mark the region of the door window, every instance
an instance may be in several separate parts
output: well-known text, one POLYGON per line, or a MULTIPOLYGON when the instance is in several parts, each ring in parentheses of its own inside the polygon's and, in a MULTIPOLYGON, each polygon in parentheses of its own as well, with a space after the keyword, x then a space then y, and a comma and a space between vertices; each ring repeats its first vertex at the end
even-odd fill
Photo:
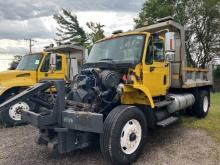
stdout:
POLYGON ((56 71, 61 71, 62 69, 62 56, 57 56, 56 61, 56 71))
POLYGON ((148 63, 148 65, 153 63, 153 47, 152 36, 149 40, 148 46, 147 49, 146 63, 147 65, 148 63))
POLYGON ((153 64, 153 61, 159 62, 163 62, 164 60, 164 41, 161 39, 154 39, 151 37, 150 36, 148 47, 147 49, 146 60, 145 59, 147 65, 153 64))
MULTIPOLYGON (((48 72, 50 68, 50 55, 46 56, 43 64, 41 68, 41 72, 48 72)), ((62 69, 62 56, 57 56, 56 61, 56 71, 61 71, 62 69)))
POLYGON ((154 61, 161 62, 165 61, 164 60, 164 43, 162 39, 155 39, 153 44, 154 52, 154 61))

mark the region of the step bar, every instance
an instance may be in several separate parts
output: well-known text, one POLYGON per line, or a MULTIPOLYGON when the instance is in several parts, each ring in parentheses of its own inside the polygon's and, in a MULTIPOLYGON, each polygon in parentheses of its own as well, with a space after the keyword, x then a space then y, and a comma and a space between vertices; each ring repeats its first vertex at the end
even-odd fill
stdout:
POLYGON ((172 116, 170 117, 165 119, 161 121, 157 122, 157 126, 164 127, 165 127, 175 122, 180 118, 172 116))

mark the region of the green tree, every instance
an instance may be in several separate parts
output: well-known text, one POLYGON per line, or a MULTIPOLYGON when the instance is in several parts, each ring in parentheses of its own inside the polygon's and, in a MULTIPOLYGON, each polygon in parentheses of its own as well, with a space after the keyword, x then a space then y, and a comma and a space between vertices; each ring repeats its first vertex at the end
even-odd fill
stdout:
POLYGON ((86 24, 90 30, 92 32, 88 33, 88 36, 92 44, 93 44, 97 41, 104 38, 105 37, 103 27, 105 26, 100 24, 100 23, 87 22, 87 24, 86 24))
POLYGON ((174 11, 175 3, 173 1, 167 0, 147 0, 143 5, 143 7, 140 13, 139 14, 139 18, 135 19, 134 20, 136 24, 136 27, 140 27, 144 25, 146 21, 149 24, 153 24, 159 18, 165 17, 168 16, 172 16, 174 15, 174 11))
POLYGON ((196 66, 203 67, 208 63, 214 58, 216 57, 218 52, 217 47, 218 47, 217 43, 219 43, 220 39, 220 1, 218 0, 203 0, 199 1, 189 1, 187 11, 186 9, 186 14, 188 14, 188 18, 187 27, 191 32, 191 36, 188 41, 192 45, 188 47, 192 57, 194 59, 196 66))
POLYGON ((215 70, 214 71, 214 76, 220 78, 220 66, 217 66, 215 70))
POLYGON ((9 65, 8 71, 9 70, 15 70, 17 68, 17 64, 18 65, 22 58, 22 56, 18 55, 14 56, 14 57, 9 65))
POLYGON ((54 15, 54 18, 58 24, 57 31, 56 35, 57 35, 56 41, 61 43, 63 44, 67 43, 71 43, 77 45, 79 45, 90 48, 95 42, 105 37, 103 28, 104 26, 99 23, 95 23, 91 22, 86 23, 89 29, 89 32, 87 32, 80 26, 76 15, 64 9, 62 9, 62 12, 54 15))
POLYGON ((69 42, 76 45, 81 45, 86 46, 87 44, 87 37, 86 33, 82 27, 80 26, 76 15, 64 9, 61 10, 63 11, 59 14, 55 14, 54 17, 59 26, 58 28, 57 26, 57 32, 56 34, 58 38, 56 39, 58 42, 65 43, 69 43, 69 42))
POLYGON ((155 23, 157 19, 168 16, 173 16, 174 20, 185 26, 186 32, 186 50, 187 60, 190 65, 196 66, 203 67, 213 59, 217 54, 217 50, 218 44, 220 40, 220 0, 202 0, 198 1, 190 0, 147 0, 143 5, 143 7, 140 13, 138 18, 134 20, 138 28, 144 25, 144 22, 148 21, 149 24, 155 23))

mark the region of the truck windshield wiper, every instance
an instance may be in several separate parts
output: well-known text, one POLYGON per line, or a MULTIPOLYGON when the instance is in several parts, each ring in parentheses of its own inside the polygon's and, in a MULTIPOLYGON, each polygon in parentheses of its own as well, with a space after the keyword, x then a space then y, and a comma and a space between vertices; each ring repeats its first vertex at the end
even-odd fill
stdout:
POLYGON ((109 58, 104 58, 99 60, 100 61, 112 61, 113 63, 113 59, 109 58))

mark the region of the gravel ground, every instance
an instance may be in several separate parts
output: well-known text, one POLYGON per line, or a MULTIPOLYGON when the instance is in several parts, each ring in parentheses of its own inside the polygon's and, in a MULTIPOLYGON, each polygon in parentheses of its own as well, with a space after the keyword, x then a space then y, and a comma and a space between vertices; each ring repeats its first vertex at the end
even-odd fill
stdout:
MULTIPOLYGON (((220 164, 220 145, 216 143, 209 137, 205 131, 183 127, 179 124, 176 124, 163 129, 159 129, 149 136, 148 141, 145 146, 143 153, 135 164, 139 165, 143 164, 148 165, 156 165, 167 164, 172 165, 177 164, 181 165, 190 164, 207 165, 220 164)), ((86 149, 79 151, 67 154, 60 155, 55 153, 51 151, 46 147, 36 145, 35 141, 37 134, 37 130, 30 126, 21 126, 23 127, 11 128, 4 128, 0 129, 0 164, 9 165, 34 165, 38 165, 46 164, 50 165, 69 164, 73 165, 96 164, 106 164, 106 162, 102 159, 100 151, 97 149, 86 149)))

